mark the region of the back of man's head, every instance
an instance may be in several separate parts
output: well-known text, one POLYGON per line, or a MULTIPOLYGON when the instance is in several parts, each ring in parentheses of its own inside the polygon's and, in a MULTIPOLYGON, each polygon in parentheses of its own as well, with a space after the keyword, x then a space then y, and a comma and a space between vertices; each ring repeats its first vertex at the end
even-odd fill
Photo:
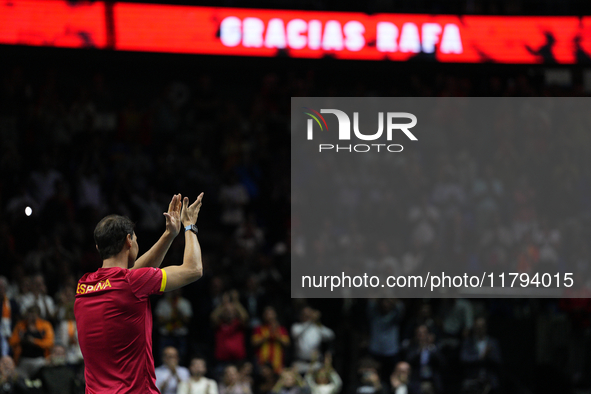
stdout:
POLYGON ((135 225, 129 218, 117 215, 109 215, 101 220, 97 225, 94 231, 94 238, 97 248, 102 260, 105 260, 118 254, 123 248, 127 235, 133 236, 135 225))

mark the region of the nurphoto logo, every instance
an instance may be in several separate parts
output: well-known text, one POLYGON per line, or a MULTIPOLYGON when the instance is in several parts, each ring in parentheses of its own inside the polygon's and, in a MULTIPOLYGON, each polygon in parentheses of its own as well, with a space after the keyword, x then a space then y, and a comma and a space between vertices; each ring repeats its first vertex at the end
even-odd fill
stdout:
MULTIPOLYGON (((331 114, 336 116, 338 123, 338 141, 351 141, 352 137, 351 132, 351 122, 349 116, 343 111, 336 109, 320 109, 320 112, 304 106, 304 113, 311 117, 307 121, 307 140, 314 140, 314 123, 316 123, 322 132, 328 132, 328 126, 326 121, 322 114, 331 114)), ((405 112, 387 112, 385 117, 386 119, 386 141, 392 141, 392 137, 395 131, 402 131, 411 141, 417 141, 416 137, 409 129, 413 128, 417 123, 417 119, 415 115, 405 112), (410 123, 395 123, 395 119, 409 119, 410 123)), ((319 145, 319 152, 331 151, 338 152, 350 152, 363 153, 373 151, 402 152, 403 146, 399 144, 376 143, 344 144, 328 144, 324 143, 319 145)), ((359 129, 359 112, 353 112, 353 133, 355 138, 362 141, 375 141, 381 138, 384 132, 384 112, 378 112, 378 131, 372 134, 364 134, 359 129)))

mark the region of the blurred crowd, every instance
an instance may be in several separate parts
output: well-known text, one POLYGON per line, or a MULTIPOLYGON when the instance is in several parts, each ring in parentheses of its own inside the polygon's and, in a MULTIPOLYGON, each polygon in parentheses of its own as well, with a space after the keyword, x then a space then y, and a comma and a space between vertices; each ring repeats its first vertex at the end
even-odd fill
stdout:
MULTIPOLYGON (((349 367, 340 362, 341 373, 349 374, 346 387, 333 364, 333 354, 341 358, 346 353, 334 330, 323 324, 321 311, 309 306, 301 299, 294 303, 300 307, 299 319, 286 328, 273 305, 281 304, 264 298, 265 292, 259 289, 258 293, 245 292, 243 299, 237 290, 227 291, 209 300, 213 303, 210 316, 197 322, 201 329, 211 330, 211 335, 197 337, 190 323, 197 303, 183 297, 180 291, 171 292, 159 298, 154 309, 157 363, 156 374, 158 388, 164 394, 192 393, 209 394, 336 394, 344 390, 352 394, 375 393, 440 393, 457 391, 464 393, 501 392, 502 358, 498 341, 487 334, 487 326, 485 317, 475 317, 474 307, 469 300, 457 299, 442 305, 443 314, 436 318, 429 302, 421 302, 417 313, 407 313, 405 303, 396 299, 373 299, 356 308, 366 309, 366 328, 360 328, 358 334, 365 336, 363 350, 349 367)), ((42 275, 36 275, 30 292, 11 294, 8 280, 0 276, 0 295, 5 301, 2 311, 2 355, 0 365, 0 393, 84 393, 83 360, 77 340, 76 324, 72 312, 72 300, 65 293, 73 295, 71 289, 58 293, 56 303, 48 296, 42 275)))
MULTIPOLYGON (((204 265, 204 277, 188 287, 153 299, 154 338, 157 384, 163 393, 259 394, 373 394, 538 392, 532 369, 539 363, 547 364, 561 392, 588 385, 590 305, 586 300, 562 301, 511 300, 290 299, 290 193, 289 96, 489 96, 582 95, 581 84, 569 88, 551 87, 524 73, 477 78, 467 75, 419 72, 387 83, 373 83, 369 78, 345 87, 308 69, 267 72, 238 78, 213 70, 191 74, 174 74, 173 66, 159 79, 146 78, 138 66, 138 75, 26 66, 2 68, 0 95, 0 282, 2 359, 0 363, 0 393, 83 393, 82 361, 72 311, 78 277, 102 265, 92 238, 94 226, 107 213, 123 214, 135 221, 140 253, 148 249, 164 229, 163 213, 173 193, 194 196, 206 192, 198 225, 204 265), (556 332, 570 336, 559 344, 556 332)), ((484 157, 463 148, 408 159, 404 191, 394 193, 401 232, 400 237, 370 245, 377 257, 405 267, 437 250, 485 265, 507 260, 526 267, 546 260, 577 259, 585 270, 590 256, 586 240, 590 203, 589 141, 584 124, 563 141, 549 131, 498 136, 484 157), (534 160, 543 149, 553 149, 553 163, 534 160)), ((172 244, 163 266, 182 262, 183 244, 181 237, 172 244)), ((451 134, 449 138, 470 146, 469 136, 451 134)))
MULTIPOLYGON (((560 285, 567 296, 591 296, 590 251, 588 244, 591 213, 591 172, 589 164, 591 119, 584 100, 522 100, 506 101, 442 101, 427 113, 421 113, 421 147, 398 155, 386 154, 338 156, 337 154, 297 158, 311 164, 308 168, 298 160, 294 194, 298 202, 293 237, 295 265, 304 265, 306 261, 314 261, 316 266, 331 267, 331 273, 344 269, 347 274, 389 276, 424 274, 442 267, 449 271, 473 273, 492 272, 519 273, 549 277, 559 272, 572 272, 577 283, 567 289, 560 285), (306 218, 307 210, 314 213, 306 218)), ((410 108, 429 107, 427 103, 418 101, 410 108)))

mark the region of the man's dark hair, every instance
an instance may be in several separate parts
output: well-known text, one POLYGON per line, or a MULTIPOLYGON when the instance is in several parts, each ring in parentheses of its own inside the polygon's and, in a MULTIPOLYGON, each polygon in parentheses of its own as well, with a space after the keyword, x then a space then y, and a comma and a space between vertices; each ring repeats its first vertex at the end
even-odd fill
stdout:
POLYGON ((41 314, 41 310, 39 306, 35 304, 32 305, 26 309, 27 314, 28 313, 32 313, 36 315, 38 318, 41 314))
POLYGON ((133 236, 135 225, 129 218, 117 215, 109 215, 101 220, 97 225, 94 231, 94 239, 102 260, 107 259, 116 255, 122 250, 127 236, 128 234, 133 236))

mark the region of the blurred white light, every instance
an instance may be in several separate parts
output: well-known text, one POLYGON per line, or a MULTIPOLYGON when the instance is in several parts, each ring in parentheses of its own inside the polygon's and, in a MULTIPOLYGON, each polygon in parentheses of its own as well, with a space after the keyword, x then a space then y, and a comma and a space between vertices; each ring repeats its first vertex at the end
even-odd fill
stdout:
POLYGON ((25 212, 26 216, 31 216, 32 212, 32 208, 28 206, 25 208, 25 212))

